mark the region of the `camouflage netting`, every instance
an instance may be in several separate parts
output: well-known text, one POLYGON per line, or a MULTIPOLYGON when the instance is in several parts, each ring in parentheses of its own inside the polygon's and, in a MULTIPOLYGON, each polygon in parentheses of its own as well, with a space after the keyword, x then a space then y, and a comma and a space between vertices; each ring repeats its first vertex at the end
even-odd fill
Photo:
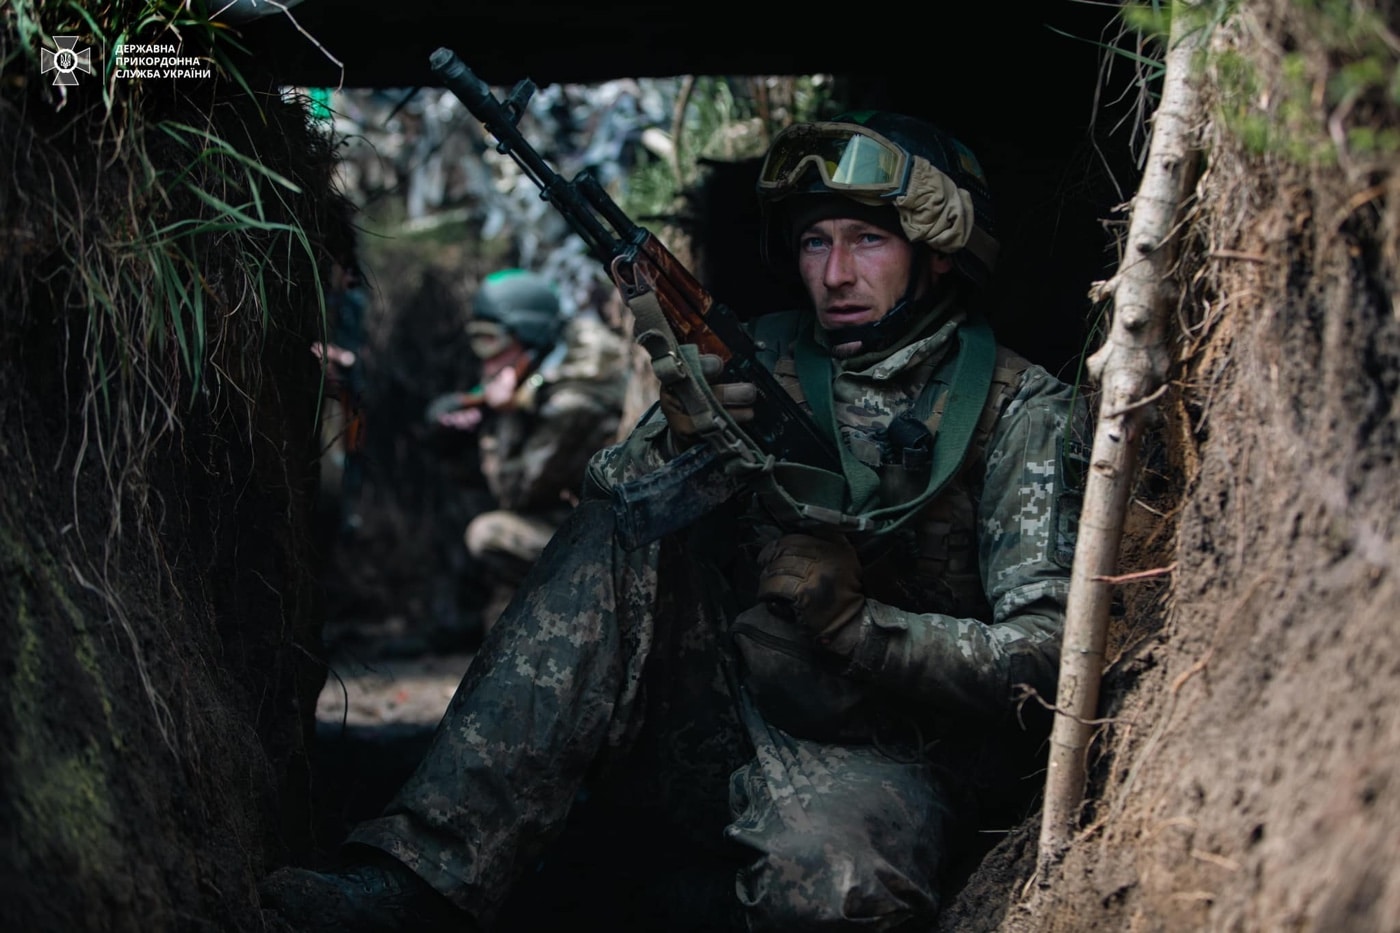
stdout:
MULTIPOLYGON (((333 188, 331 147, 297 102, 244 86, 217 66, 208 80, 101 81, 104 43, 67 6, 25 3, 0 15, 0 356, 0 653, 5 716, 0 717, 0 860, 7 924, 30 931, 265 929, 253 889, 257 877, 290 848, 307 844, 305 735, 324 670, 314 659, 320 621, 308 526, 316 476, 315 420, 323 382, 309 345, 323 333, 321 279, 346 233, 347 215, 333 188), (75 34, 94 47, 94 72, 64 90, 40 75, 36 25, 47 35, 75 34)), ((212 54, 196 24, 175 37, 157 12, 134 41, 183 43, 183 54, 212 54)), ((149 4, 109 3, 99 14, 127 28, 149 4)))
MULTIPOLYGON (((431 431, 422 414, 438 394, 473 386, 479 375, 464 332, 476 286, 485 274, 509 266, 528 268, 556 283, 565 314, 596 314, 630 339, 631 317, 602 265, 513 159, 495 150, 487 132, 459 100, 444 88, 348 89, 330 95, 344 188, 361 208, 361 258, 374 296, 361 354, 367 427, 363 486, 353 496, 354 524, 332 544, 327 577, 327 642, 335 654, 361 661, 382 654, 470 651, 481 639, 481 607, 490 595, 489 571, 477 566, 463 545, 462 531, 473 517, 493 505, 478 468, 475 433, 431 431)), ((756 204, 752 195, 757 164, 707 160, 703 168, 688 165, 700 152, 733 158, 759 151, 769 129, 757 118, 743 118, 763 96, 773 124, 794 118, 799 92, 811 80, 761 77, 740 82, 641 77, 587 85, 551 85, 540 88, 520 119, 519 130, 563 178, 590 170, 640 223, 647 225, 723 300, 745 313, 788 305, 792 295, 773 301, 774 287, 758 287, 756 204), (689 250, 706 245, 720 254, 706 262, 689 250), (699 205, 736 205, 708 218, 699 205), (677 171, 694 187, 677 190, 677 171), (730 216, 749 205, 755 216, 730 216)), ((637 346, 623 424, 630 425, 656 400, 656 384, 647 354, 637 346)))

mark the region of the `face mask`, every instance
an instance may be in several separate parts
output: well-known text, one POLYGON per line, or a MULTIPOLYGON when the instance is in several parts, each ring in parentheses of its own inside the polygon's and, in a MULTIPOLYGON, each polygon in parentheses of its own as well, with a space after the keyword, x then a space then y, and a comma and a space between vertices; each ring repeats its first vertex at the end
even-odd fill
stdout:
POLYGON ((474 355, 483 360, 491 359, 508 349, 512 342, 511 337, 498 323, 486 321, 472 321, 466 328, 471 349, 474 355))

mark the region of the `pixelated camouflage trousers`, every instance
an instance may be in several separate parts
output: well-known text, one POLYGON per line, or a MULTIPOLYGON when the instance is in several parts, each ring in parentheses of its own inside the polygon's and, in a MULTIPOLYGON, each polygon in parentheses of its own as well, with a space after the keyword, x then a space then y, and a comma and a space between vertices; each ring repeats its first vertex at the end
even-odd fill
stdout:
POLYGON ((929 920, 938 906, 935 880, 949 820, 943 793, 924 760, 871 745, 830 745, 795 737, 766 722, 747 700, 723 636, 735 608, 727 603, 725 581, 704 570, 684 540, 672 538, 630 552, 616 546, 609 503, 586 499, 559 529, 469 667, 421 764, 381 815, 356 827, 348 841, 377 847, 399 859, 489 930, 511 888, 557 837, 581 791, 621 783, 640 811, 685 814, 680 831, 729 846, 737 853, 734 891, 750 930, 887 930, 929 920))

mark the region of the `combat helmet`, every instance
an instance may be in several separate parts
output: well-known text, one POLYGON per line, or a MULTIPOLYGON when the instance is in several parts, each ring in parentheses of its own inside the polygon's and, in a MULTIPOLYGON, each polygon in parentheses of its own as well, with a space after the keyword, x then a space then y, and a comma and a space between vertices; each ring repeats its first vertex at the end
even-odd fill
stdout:
POLYGON ((903 114, 868 110, 842 113, 830 121, 796 124, 780 132, 769 147, 756 185, 762 211, 763 248, 770 261, 783 247, 790 250, 800 230, 792 230, 794 209, 811 195, 838 195, 871 210, 887 206, 895 208, 899 226, 908 240, 949 255, 956 269, 974 286, 984 286, 995 263, 998 250, 992 201, 981 165, 968 147, 933 124, 903 114))
MULTIPOLYGON (((473 306, 473 319, 467 328, 475 347, 477 342, 487 343, 492 333, 503 332, 533 350, 546 351, 553 347, 559 338, 563 325, 562 309, 559 297, 544 277, 522 269, 512 268, 495 272, 485 277, 475 295, 473 306)), ((494 354, 477 349, 478 355, 489 356, 494 354)))

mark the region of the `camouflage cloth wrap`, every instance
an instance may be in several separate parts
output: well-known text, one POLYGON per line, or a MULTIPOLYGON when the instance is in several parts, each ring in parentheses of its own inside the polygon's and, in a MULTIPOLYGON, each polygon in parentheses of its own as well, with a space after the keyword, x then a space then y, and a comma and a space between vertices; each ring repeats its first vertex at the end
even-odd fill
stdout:
POLYGON ((731 776, 730 806, 735 818, 725 831, 728 838, 761 854, 738 872, 737 891, 751 931, 893 929, 907 921, 931 918, 937 909, 936 879, 950 816, 942 787, 916 746, 834 745, 796 738, 765 722, 750 705, 745 720, 755 738, 756 756, 731 776))
POLYGON ((567 514, 567 510, 557 510, 546 515, 525 515, 505 510, 493 510, 477 514, 469 523, 463 536, 468 552, 482 564, 496 582, 513 586, 518 585, 540 554, 567 514))
MULTIPOLYGON (((978 756, 1016 727, 1014 686, 1024 683, 1052 697, 1078 500, 1066 471, 1068 443, 1084 437, 1071 388, 1003 351, 996 390, 973 454, 953 485, 893 539, 860 542, 866 603, 842 644, 844 672, 884 698, 891 715, 868 744, 829 744, 784 733, 755 710, 726 636, 730 620, 753 603, 757 553, 780 532, 742 495, 692 529, 631 551, 619 546, 607 493, 613 485, 646 474, 664 462, 666 423, 654 409, 623 442, 598 452, 589 465, 583 500, 556 535, 474 660, 440 726, 432 750, 381 818, 361 825, 351 837, 397 856, 482 924, 490 926, 511 883, 548 847, 583 788, 621 785, 642 810, 687 815, 682 831, 702 845, 723 838, 735 848, 735 893, 751 930, 894 929, 932 921, 949 831, 984 760, 978 756)), ((911 405, 955 337, 956 318, 874 364, 837 372, 833 385, 843 438, 866 462, 886 472, 885 424, 911 405)), ((800 400, 791 362, 779 359, 774 372, 800 400)))

